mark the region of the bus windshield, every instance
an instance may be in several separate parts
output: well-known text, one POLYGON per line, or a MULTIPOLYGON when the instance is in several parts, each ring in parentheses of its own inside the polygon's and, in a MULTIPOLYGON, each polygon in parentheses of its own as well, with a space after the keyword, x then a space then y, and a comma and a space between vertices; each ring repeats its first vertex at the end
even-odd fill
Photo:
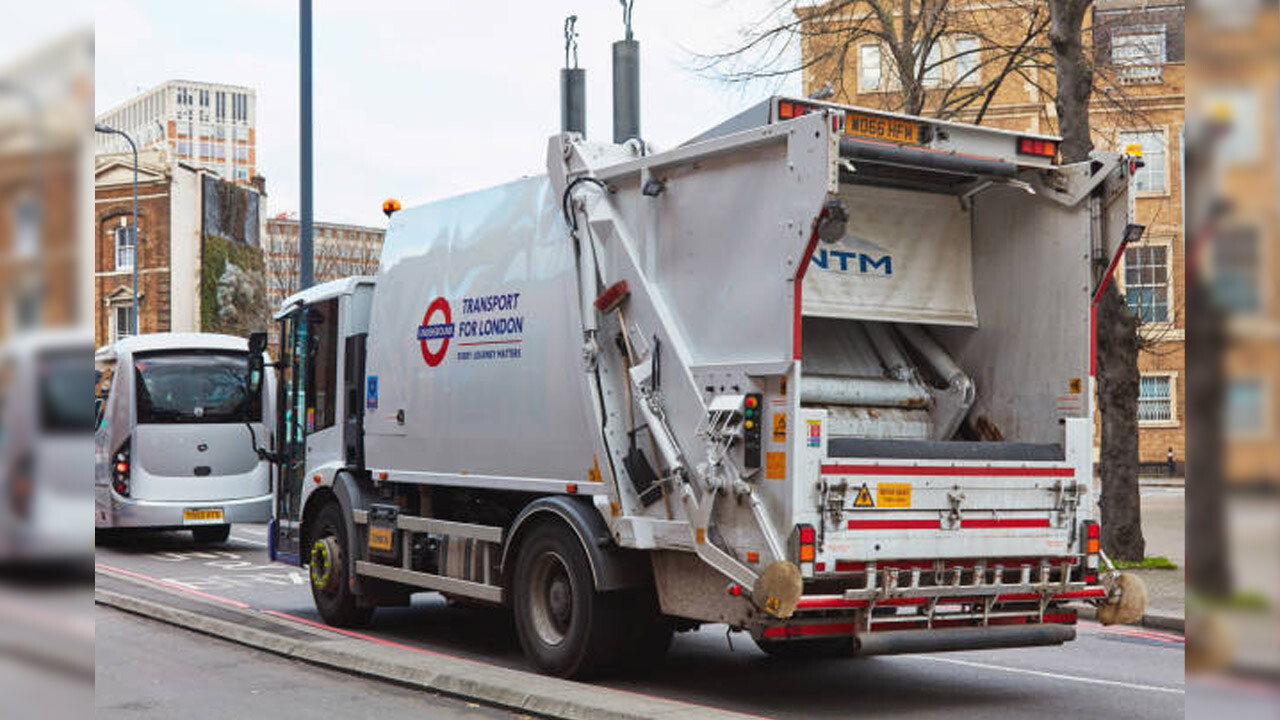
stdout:
POLYGON ((202 423, 207 424, 257 421, 261 419, 261 402, 248 402, 246 382, 246 353, 222 352, 185 352, 179 353, 153 354, 136 358, 134 363, 137 382, 137 422, 158 424, 177 423, 202 423))

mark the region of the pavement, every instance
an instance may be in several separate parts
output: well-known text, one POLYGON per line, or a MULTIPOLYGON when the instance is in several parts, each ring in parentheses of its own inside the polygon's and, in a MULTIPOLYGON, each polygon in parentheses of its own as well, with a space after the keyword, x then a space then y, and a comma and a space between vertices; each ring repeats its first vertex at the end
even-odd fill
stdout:
POLYGON ((153 533, 109 538, 98 547, 97 602, 141 617, 232 641, 251 648, 439 694, 462 696, 491 707, 558 717, 625 718, 739 718, 746 714, 775 718, 843 718, 854 712, 875 717, 1024 718, 1032 700, 1038 712, 1162 718, 1184 713, 1183 638, 1177 633, 1130 627, 1105 628, 1093 622, 1079 622, 1077 641, 1056 647, 799 662, 769 659, 745 636, 714 625, 677 636, 663 664, 638 674, 585 685, 530 673, 505 612, 450 606, 435 594, 416 595, 412 607, 379 609, 372 627, 355 634, 323 628, 313 609, 303 571, 266 561, 263 526, 236 526, 227 545, 196 547, 186 533, 153 533))
POLYGON ((320 668, 252 650, 238 644, 211 638, 99 605, 95 615, 99 648, 96 666, 96 718, 179 718, 219 720, 237 718, 298 717, 301 709, 323 707, 325 716, 347 720, 422 716, 444 720, 496 720, 516 718, 516 714, 436 694, 320 668))

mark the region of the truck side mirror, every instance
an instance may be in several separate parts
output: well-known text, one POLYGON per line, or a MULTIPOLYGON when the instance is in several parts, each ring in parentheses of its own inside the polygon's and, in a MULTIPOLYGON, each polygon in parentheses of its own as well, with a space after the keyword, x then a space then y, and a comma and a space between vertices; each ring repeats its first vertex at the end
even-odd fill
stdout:
POLYGON ((250 395, 255 395, 261 391, 265 366, 263 355, 267 345, 267 336, 265 332, 258 331, 250 334, 248 341, 249 351, 247 364, 248 387, 250 395))

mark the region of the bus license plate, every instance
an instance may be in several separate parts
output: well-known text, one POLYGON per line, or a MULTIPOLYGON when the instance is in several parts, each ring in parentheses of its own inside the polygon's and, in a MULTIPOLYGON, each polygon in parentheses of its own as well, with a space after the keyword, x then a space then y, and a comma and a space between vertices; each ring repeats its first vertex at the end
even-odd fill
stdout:
POLYGON ((376 527, 370 526, 368 533, 368 546, 370 550, 389 552, 393 551, 393 532, 390 528, 376 527))
POLYGON ((846 113, 845 130, 846 134, 884 140, 893 142, 914 144, 919 142, 919 127, 918 123, 900 119, 853 113, 846 113))
POLYGON ((204 508, 202 509, 190 509, 184 510, 183 518, 184 524, 190 525, 197 524, 222 524, 224 517, 222 508, 204 508))

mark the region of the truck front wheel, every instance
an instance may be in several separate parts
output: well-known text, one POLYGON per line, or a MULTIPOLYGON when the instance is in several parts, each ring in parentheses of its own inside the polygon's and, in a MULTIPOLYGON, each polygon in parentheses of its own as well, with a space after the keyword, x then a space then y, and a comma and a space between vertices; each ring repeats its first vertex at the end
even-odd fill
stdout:
POLYGON ((341 507, 335 502, 329 502, 321 508, 314 521, 314 531, 310 532, 311 544, 307 549, 311 590, 316 607, 323 620, 330 625, 340 627, 355 627, 367 625, 373 616, 374 607, 361 607, 351 589, 345 558, 350 549, 341 515, 341 507))
POLYGON ((518 551, 512 585, 514 617, 518 636, 525 654, 541 671, 563 677, 580 678, 599 674, 615 667, 623 648, 623 603, 616 593, 599 593, 595 589, 589 560, 575 533, 561 522, 545 522, 530 529, 518 551))

